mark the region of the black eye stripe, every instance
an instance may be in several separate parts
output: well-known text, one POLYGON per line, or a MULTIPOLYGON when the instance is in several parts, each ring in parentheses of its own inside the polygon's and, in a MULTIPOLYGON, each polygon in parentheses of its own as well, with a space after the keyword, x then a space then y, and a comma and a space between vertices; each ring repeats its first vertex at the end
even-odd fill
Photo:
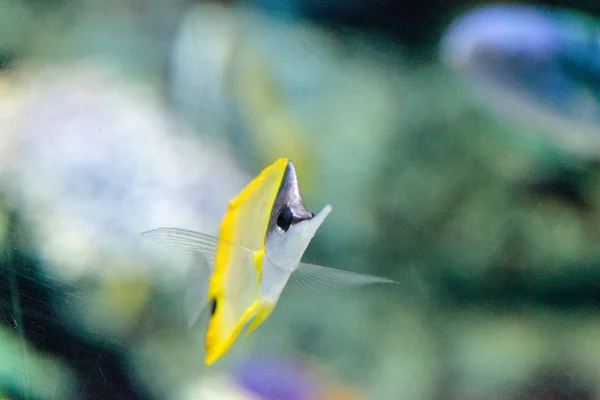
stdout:
POLYGON ((289 206, 284 206, 280 211, 277 217, 276 222, 277 226, 282 230, 286 233, 287 231, 293 222, 294 218, 293 214, 289 206))

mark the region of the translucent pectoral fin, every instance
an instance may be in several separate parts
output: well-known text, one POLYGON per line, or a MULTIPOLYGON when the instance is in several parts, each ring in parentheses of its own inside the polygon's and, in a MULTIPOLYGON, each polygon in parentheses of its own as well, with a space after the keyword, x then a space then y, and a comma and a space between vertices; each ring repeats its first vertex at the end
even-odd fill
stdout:
POLYGON ((219 240, 217 237, 193 231, 175 228, 166 228, 151 229, 140 234, 144 237, 150 239, 172 250, 187 253, 196 253, 203 254, 206 258, 214 259, 219 240))
POLYGON ((284 292, 287 295, 297 295, 316 294, 326 292, 339 290, 355 286, 383 283, 389 283, 398 284, 393 280, 372 275, 346 271, 334 268, 310 264, 301 263, 295 271, 291 275, 285 287, 284 292))
POLYGON ((208 304, 207 297, 210 276, 212 269, 212 263, 203 258, 195 261, 189 272, 186 283, 186 290, 184 300, 184 310, 187 320, 188 328, 192 328, 199 320, 202 314, 206 309, 208 304))
POLYGON ((188 327, 192 328, 198 321, 208 305, 207 294, 218 241, 216 237, 192 231, 175 228, 158 228, 141 233, 141 235, 160 244, 169 250, 184 256, 190 264, 187 280, 183 305, 188 327))

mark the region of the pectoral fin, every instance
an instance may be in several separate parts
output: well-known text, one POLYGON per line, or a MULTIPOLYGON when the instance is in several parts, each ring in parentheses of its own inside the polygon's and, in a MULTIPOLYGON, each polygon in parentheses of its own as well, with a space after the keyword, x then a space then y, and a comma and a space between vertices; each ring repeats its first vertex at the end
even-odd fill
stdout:
POLYGON ((192 231, 175 228, 158 228, 141 233, 143 237, 150 239, 170 250, 185 257, 190 265, 186 283, 186 289, 184 299, 184 309, 187 320, 188 328, 192 328, 199 320, 204 312, 208 303, 207 296, 210 278, 213 270, 213 266, 217 245, 219 241, 216 237, 192 231))
POLYGON ((301 263, 291 275, 286 285, 283 293, 287 296, 292 295, 306 296, 346 289, 346 288, 373 284, 398 284, 393 280, 372 275, 359 273, 328 267, 311 264, 301 263))

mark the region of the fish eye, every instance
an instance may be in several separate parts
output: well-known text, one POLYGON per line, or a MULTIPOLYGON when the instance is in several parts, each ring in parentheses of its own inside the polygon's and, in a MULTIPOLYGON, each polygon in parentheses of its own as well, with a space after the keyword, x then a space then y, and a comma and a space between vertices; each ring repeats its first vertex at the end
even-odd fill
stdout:
POLYGON ((278 215, 276 221, 277 227, 283 231, 283 232, 287 232, 287 231, 291 225, 293 220, 293 214, 291 210, 288 206, 284 206, 281 210, 278 215))

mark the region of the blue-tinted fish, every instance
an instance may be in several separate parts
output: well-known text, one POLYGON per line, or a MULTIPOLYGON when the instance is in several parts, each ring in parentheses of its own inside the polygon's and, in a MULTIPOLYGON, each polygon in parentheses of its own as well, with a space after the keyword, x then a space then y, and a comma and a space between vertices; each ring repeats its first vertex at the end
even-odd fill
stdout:
POLYGON ((585 15, 569 11, 522 5, 493 5, 480 7, 456 19, 444 35, 441 46, 443 60, 468 80, 483 103, 493 110, 526 126, 541 131, 570 150, 597 157, 600 153, 600 46, 598 32, 598 21, 585 15))

